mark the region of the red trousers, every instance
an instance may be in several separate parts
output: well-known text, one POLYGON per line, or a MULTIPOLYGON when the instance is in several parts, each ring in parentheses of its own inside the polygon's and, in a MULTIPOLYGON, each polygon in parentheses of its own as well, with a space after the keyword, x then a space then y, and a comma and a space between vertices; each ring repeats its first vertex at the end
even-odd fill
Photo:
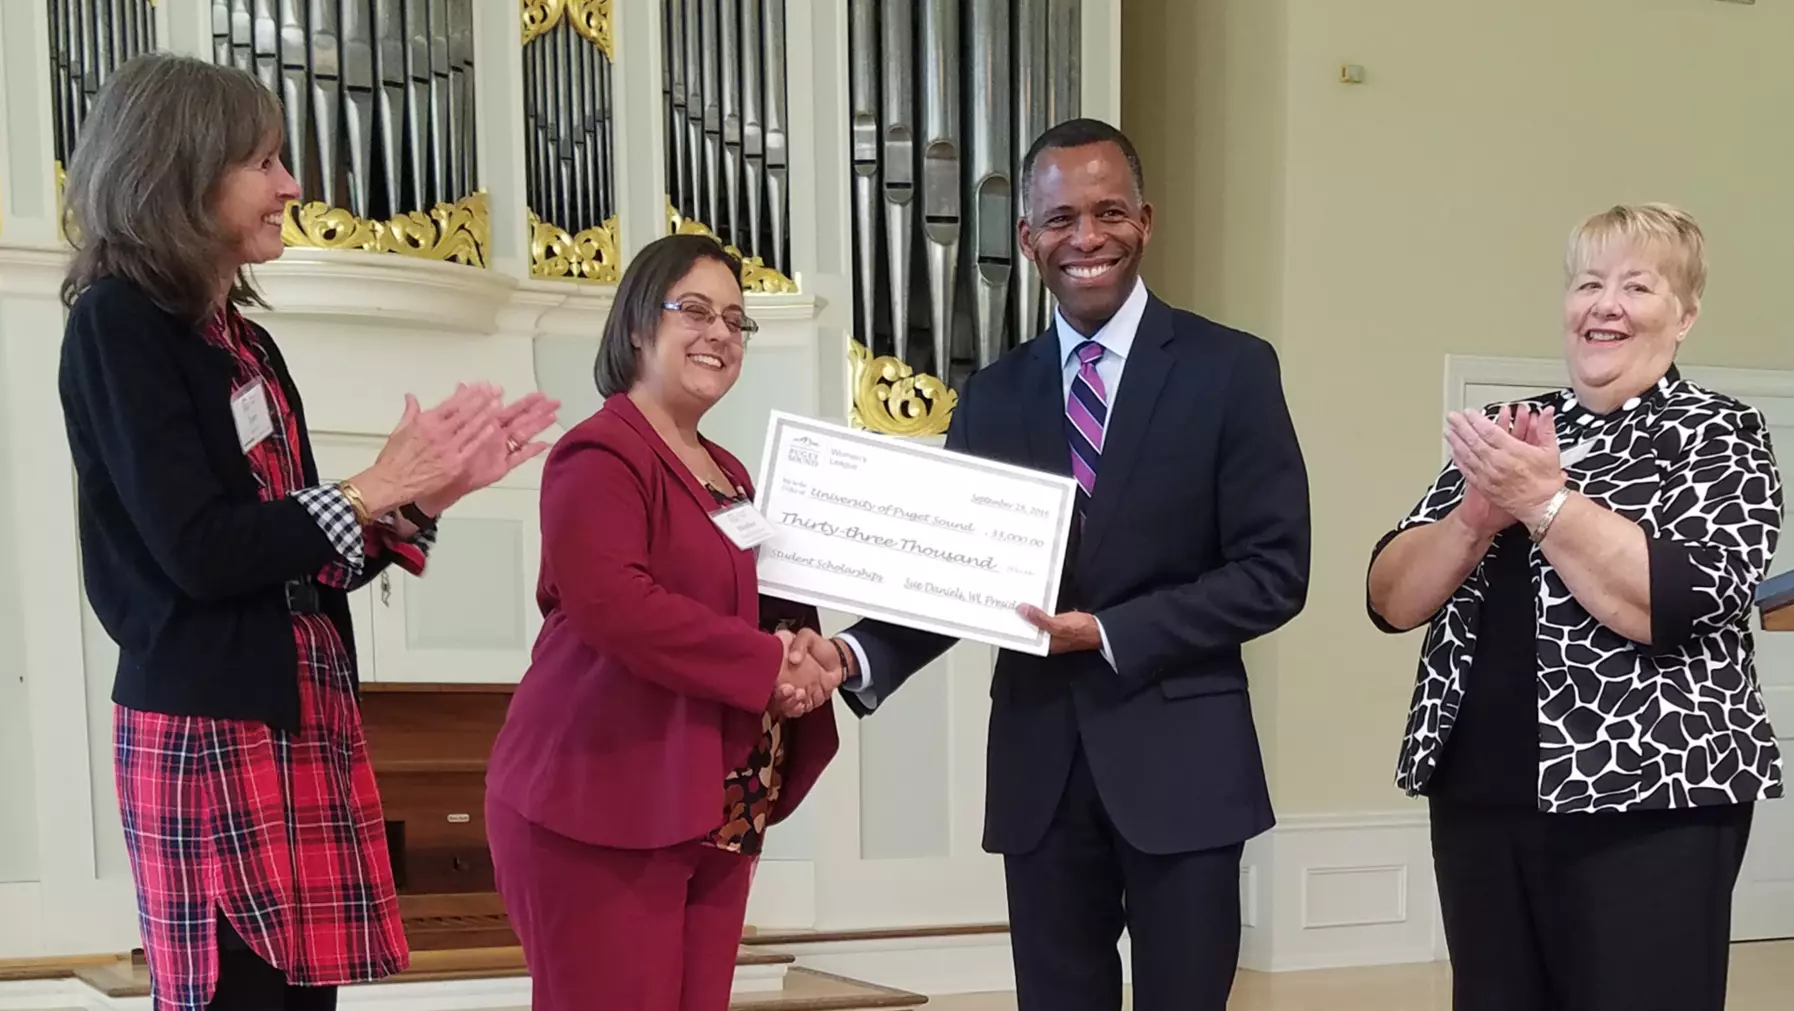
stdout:
POLYGON ((591 1011, 596 1008, 641 1011, 727 1011, 755 859, 696 842, 658 850, 621 850, 590 845, 547 831, 501 803, 488 800, 486 826, 500 894, 523 948, 532 983, 532 1011, 591 1011))

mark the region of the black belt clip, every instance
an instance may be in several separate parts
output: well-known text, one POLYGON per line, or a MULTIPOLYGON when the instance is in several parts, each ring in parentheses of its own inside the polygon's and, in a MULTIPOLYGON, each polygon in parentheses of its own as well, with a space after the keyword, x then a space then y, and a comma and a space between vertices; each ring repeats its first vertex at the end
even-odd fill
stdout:
POLYGON ((314 615, 323 613, 320 595, 315 584, 304 579, 285 582, 285 595, 288 608, 293 614, 310 614, 314 615))

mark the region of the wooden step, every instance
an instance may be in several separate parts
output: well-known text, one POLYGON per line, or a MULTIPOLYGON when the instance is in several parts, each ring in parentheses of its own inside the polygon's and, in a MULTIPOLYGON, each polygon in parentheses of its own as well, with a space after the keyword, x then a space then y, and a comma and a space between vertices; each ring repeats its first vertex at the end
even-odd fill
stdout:
MULTIPOLYGON (((928 1004, 924 996, 813 970, 792 967, 785 972, 781 990, 743 993, 732 998, 730 1011, 872 1011, 876 1009, 916 1009, 928 1004)), ((149 994, 148 969, 130 957, 94 956, 83 958, 0 965, 0 980, 76 978, 110 999, 144 998, 149 994)), ((494 948, 414 953, 412 968, 385 983, 405 983, 517 977, 526 974, 520 948, 494 948)), ((738 956, 737 966, 789 965, 795 960, 790 954, 744 948, 738 956)))
POLYGON ((751 928, 743 932, 742 945, 752 947, 774 947, 901 939, 968 937, 1008 934, 1007 923, 975 923, 969 924, 833 930, 799 930, 777 931, 751 928))
POLYGON ((147 968, 133 963, 128 957, 108 964, 83 966, 75 970, 74 976, 89 987, 110 998, 148 997, 149 993, 149 978, 147 968))
POLYGON ((739 994, 731 1000, 730 1011, 861 1011, 865 1009, 914 1009, 923 1007, 929 1002, 927 997, 808 969, 794 968, 785 973, 783 989, 775 992, 739 994))
POLYGON ((399 905, 406 938, 414 956, 442 950, 511 948, 517 946, 518 940, 511 928, 500 899, 494 892, 456 895, 428 894, 399 896, 399 905))
POLYGON ((85 966, 103 966, 118 961, 119 955, 96 955, 92 956, 72 956, 55 958, 0 959, 0 982, 19 982, 64 979, 73 977, 78 969, 85 966))
MULTIPOLYGON (((528 975, 521 947, 493 947, 413 952, 408 970, 380 982, 384 984, 394 984, 522 977, 528 975)), ((64 978, 71 975, 110 998, 147 997, 150 991, 148 968, 126 957, 74 966, 65 965, 60 973, 26 978, 64 978)), ((738 953, 736 966, 790 965, 796 957, 785 953, 742 949, 738 953)))

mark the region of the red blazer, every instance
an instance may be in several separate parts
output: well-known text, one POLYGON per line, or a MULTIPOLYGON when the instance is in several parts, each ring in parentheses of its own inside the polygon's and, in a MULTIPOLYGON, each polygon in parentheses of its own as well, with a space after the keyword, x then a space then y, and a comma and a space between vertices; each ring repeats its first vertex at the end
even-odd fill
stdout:
MULTIPOLYGON (((545 621, 490 758, 488 796, 551 831, 591 844, 630 849, 660 848, 702 837, 721 825, 725 814, 724 779, 746 761, 761 732, 761 719, 775 691, 783 648, 770 630, 781 617, 815 627, 815 609, 758 595, 753 552, 738 550, 708 516, 717 505, 626 396, 614 395, 598 412, 562 436, 547 458, 541 488, 542 559, 537 599, 545 621)), ((796 808, 838 749, 832 704, 786 723, 783 785, 770 821, 780 821, 796 808)), ((713 457, 735 482, 751 491, 750 479, 738 459, 705 440, 713 457)))

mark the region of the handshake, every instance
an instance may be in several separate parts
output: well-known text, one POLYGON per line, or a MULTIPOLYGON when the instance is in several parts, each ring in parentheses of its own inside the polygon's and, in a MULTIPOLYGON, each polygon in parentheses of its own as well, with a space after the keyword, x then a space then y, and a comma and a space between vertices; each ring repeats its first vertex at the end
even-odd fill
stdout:
POLYGON ((797 718, 823 705, 846 678, 854 674, 852 657, 846 647, 809 629, 793 631, 782 629, 775 633, 786 648, 779 673, 777 685, 769 706, 770 711, 783 718, 797 718))

